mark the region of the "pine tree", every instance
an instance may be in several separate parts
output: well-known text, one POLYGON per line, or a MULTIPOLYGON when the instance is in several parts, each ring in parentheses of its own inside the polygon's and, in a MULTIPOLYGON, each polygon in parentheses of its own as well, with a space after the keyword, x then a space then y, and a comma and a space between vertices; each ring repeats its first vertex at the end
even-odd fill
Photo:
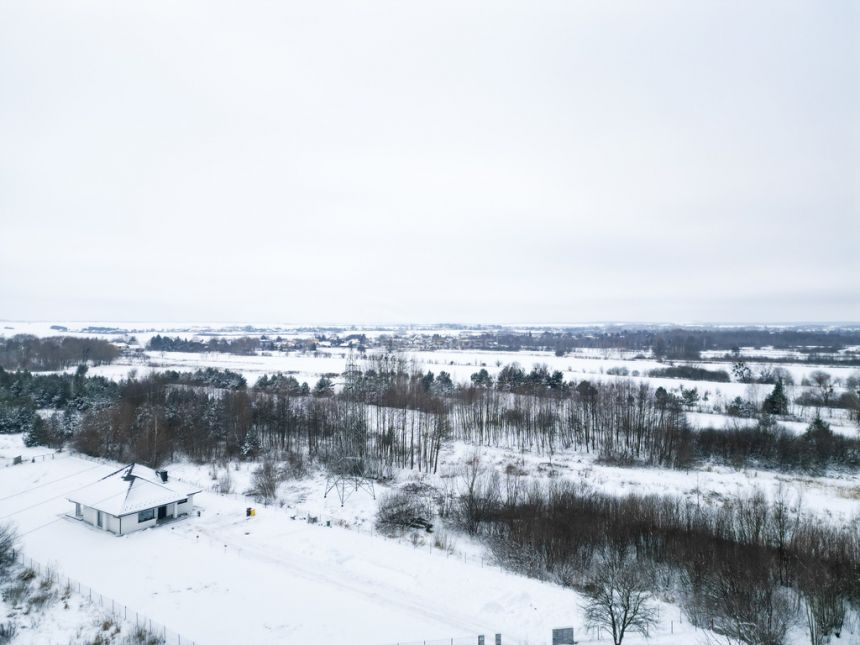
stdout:
POLYGON ((773 391, 765 399, 763 405, 763 411, 769 414, 780 415, 785 415, 788 411, 788 400, 785 394, 783 384, 780 378, 775 385, 773 391))

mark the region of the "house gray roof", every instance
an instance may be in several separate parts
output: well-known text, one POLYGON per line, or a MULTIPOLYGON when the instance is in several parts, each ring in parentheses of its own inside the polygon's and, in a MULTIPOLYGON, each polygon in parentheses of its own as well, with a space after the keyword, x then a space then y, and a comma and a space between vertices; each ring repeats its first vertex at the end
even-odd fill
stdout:
POLYGON ((165 483, 153 469, 137 464, 131 464, 69 495, 67 499, 72 502, 93 508, 115 516, 125 515, 179 501, 200 492, 200 488, 173 481, 165 483))

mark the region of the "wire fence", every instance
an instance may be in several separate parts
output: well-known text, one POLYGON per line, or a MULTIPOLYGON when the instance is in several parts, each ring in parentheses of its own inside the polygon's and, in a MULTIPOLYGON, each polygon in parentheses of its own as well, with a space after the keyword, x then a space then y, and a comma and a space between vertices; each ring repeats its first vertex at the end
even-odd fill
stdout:
POLYGON ((429 640, 405 641, 399 641, 385 645, 478 645, 482 643, 485 645, 491 645, 495 642, 493 635, 487 635, 484 640, 480 640, 480 636, 455 637, 429 640))
POLYGON ((33 463, 37 463, 56 459, 69 457, 71 453, 55 451, 38 454, 18 455, 11 457, 0 457, 0 466, 8 467, 33 463))
POLYGON ((58 571, 56 567, 48 566, 18 552, 15 554, 18 562, 31 569, 40 577, 53 580, 60 588, 67 588, 72 592, 86 598, 92 603, 108 613, 114 618, 123 620, 134 624, 136 628, 143 628, 150 634, 162 639, 164 645, 198 645, 193 639, 186 637, 163 624, 111 597, 103 594, 89 586, 58 571))

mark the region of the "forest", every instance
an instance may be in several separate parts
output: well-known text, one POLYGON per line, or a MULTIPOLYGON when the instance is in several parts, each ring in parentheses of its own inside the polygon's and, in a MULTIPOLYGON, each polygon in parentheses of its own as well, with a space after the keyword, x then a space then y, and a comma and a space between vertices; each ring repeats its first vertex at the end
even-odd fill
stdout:
POLYGON ((256 338, 247 337, 233 338, 225 338, 213 337, 204 342, 186 338, 163 336, 157 334, 150 339, 146 346, 146 350, 165 352, 190 352, 194 353, 209 352, 216 352, 241 355, 253 355, 261 346, 261 341, 256 338))
POLYGON ((120 355, 120 351, 113 343, 100 339, 59 336, 43 338, 30 335, 19 334, 9 338, 0 337, 0 367, 9 370, 34 370, 38 371, 61 370, 79 364, 92 364, 96 365, 110 363, 120 355))
MULTIPOLYGON (((650 349, 657 358, 673 360, 699 360, 702 351, 721 351, 730 357, 740 348, 770 348, 799 351, 807 355, 807 360, 824 360, 848 364, 860 364, 860 359, 855 355, 838 358, 828 355, 860 344, 860 330, 817 328, 676 327, 632 326, 609 330, 605 327, 520 331, 505 329, 483 331, 471 334, 460 334, 451 337, 433 336, 431 346, 441 349, 502 350, 512 351, 529 350, 553 351, 560 355, 579 349, 618 349, 646 354, 650 349)), ((775 362, 785 360, 762 354, 757 360, 775 362)))
POLYGON ((693 430, 687 422, 686 408, 697 399, 695 390, 682 390, 683 396, 628 379, 565 381, 562 374, 537 365, 528 373, 516 364, 504 366, 495 379, 480 369, 468 383, 455 384, 446 372, 421 372, 399 354, 378 354, 348 368, 338 391, 329 377, 320 378, 313 387, 285 374, 264 375, 251 387, 239 373, 208 368, 190 372, 167 371, 116 382, 87 375, 83 366, 74 374, 38 375, 0 370, 0 432, 25 432, 28 443, 60 446, 69 441, 86 454, 154 465, 184 457, 197 461, 254 458, 266 454, 297 453, 326 463, 347 456, 362 458, 377 473, 393 467, 434 471, 442 445, 450 440, 547 456, 571 450, 593 454, 606 463, 655 465, 686 469, 709 461, 817 473, 828 468, 856 468, 860 462, 860 439, 835 434, 819 417, 801 434, 786 431, 778 422, 788 403, 780 381, 758 409, 740 398, 727 406, 727 414, 756 417, 754 426, 693 430), (53 415, 37 414, 46 408, 57 411, 53 415))

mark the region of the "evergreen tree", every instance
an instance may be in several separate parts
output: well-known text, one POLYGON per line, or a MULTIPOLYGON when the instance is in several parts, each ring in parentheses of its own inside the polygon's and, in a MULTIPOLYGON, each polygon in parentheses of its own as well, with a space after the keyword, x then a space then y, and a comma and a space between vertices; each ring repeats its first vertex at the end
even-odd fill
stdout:
POLYGON ((470 378, 473 384, 477 387, 491 387, 493 383, 493 379, 485 368, 482 368, 481 370, 472 374, 470 378))
POLYGON ((326 397, 334 395, 334 384, 332 380, 326 377, 321 377, 315 385, 313 393, 315 397, 326 397))
POLYGON ((247 434, 241 448, 241 454, 244 459, 255 459, 260 453, 262 449, 262 442, 255 428, 252 427, 247 434))
POLYGON ((788 399, 785 394, 783 384, 780 378, 776 383, 773 390, 765 399, 763 403, 763 412, 775 415, 784 415, 788 413, 788 399))

